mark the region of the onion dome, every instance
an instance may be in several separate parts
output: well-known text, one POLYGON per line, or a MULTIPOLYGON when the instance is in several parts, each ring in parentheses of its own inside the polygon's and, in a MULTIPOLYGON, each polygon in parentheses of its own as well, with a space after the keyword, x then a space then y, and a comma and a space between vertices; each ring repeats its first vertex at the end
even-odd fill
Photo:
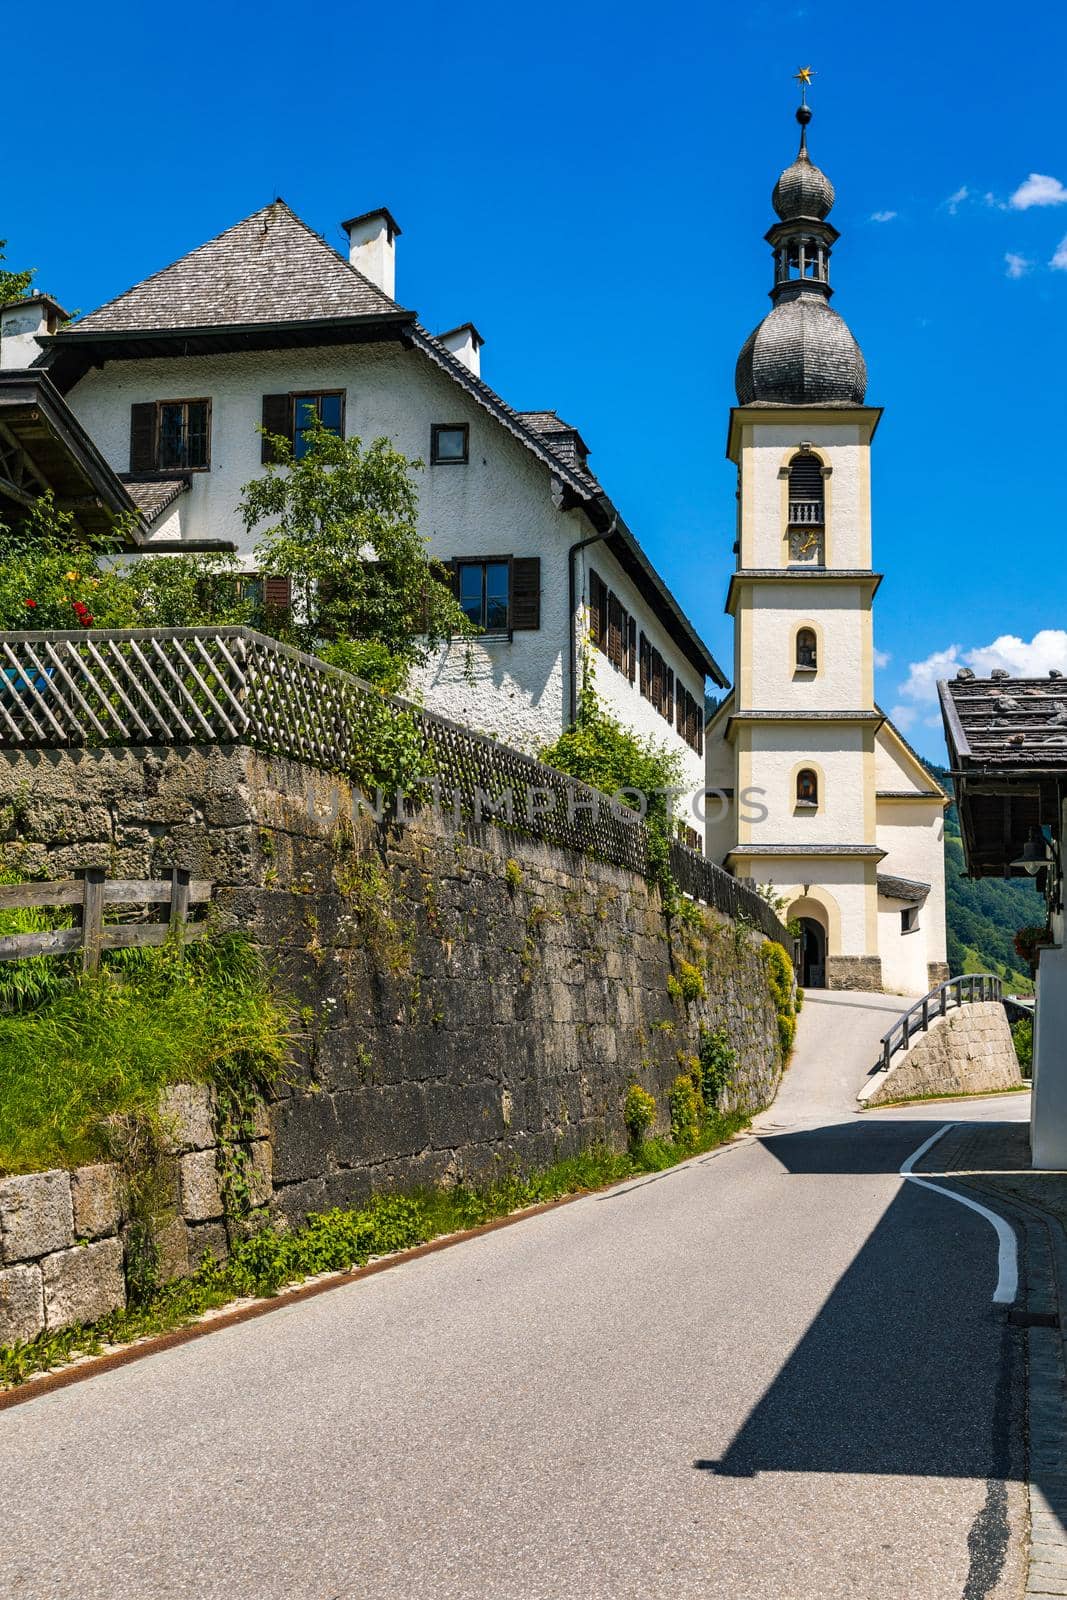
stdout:
POLYGON ((829 259, 839 233, 826 219, 834 202, 833 184, 811 160, 806 147, 806 129, 813 113, 805 103, 796 112, 802 131, 797 159, 780 175, 771 199, 779 218, 766 235, 775 257, 775 279, 771 294, 773 308, 745 342, 738 359, 735 380, 738 402, 743 405, 863 405, 866 388, 866 366, 860 347, 843 319, 830 306, 829 259))

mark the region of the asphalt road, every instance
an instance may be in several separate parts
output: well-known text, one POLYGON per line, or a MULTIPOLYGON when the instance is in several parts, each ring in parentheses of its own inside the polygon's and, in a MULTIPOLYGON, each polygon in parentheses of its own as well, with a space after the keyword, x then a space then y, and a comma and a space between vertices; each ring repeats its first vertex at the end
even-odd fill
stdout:
POLYGON ((951 1117, 1025 1117, 1024 1097, 860 1117, 852 1099, 894 1002, 856 995, 808 998, 795 1063, 756 1135, 664 1175, 643 1179, 0 1413, 0 1595, 55 1600, 579 1600, 1002 1600, 1022 1589, 1019 1339, 993 1311, 995 1236, 983 1218, 896 1176, 903 1159, 951 1117))

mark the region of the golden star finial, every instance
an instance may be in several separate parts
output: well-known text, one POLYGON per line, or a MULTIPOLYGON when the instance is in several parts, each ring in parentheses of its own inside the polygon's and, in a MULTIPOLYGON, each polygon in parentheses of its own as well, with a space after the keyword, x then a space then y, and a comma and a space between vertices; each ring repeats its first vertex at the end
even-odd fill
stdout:
POLYGON ((800 86, 802 98, 802 103, 806 105, 806 90, 811 85, 814 74, 814 69, 809 65, 800 67, 795 75, 795 80, 800 86))

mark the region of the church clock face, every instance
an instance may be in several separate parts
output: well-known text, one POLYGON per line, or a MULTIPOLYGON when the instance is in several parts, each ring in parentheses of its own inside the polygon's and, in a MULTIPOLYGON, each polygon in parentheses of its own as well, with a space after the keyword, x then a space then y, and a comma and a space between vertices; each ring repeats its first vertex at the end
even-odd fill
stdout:
POLYGON ((823 565, 823 532, 822 528, 802 527, 794 527, 789 530, 789 560, 795 564, 823 565))

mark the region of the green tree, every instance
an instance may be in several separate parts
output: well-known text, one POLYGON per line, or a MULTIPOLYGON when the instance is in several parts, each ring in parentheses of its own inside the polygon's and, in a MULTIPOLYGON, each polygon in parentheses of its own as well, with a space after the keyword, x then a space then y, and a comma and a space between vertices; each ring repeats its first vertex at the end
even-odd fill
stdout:
POLYGON ((36 269, 30 269, 20 272, 12 271, 4 267, 7 240, 0 241, 0 304, 27 297, 36 269))
POLYGON ((293 605, 285 632, 298 644, 393 691, 403 687, 412 668, 424 662, 445 639, 475 633, 452 593, 444 568, 428 559, 426 541, 417 528, 418 496, 412 473, 422 463, 410 461, 382 437, 365 448, 359 438, 341 439, 316 421, 303 433, 306 449, 298 460, 288 439, 268 435, 273 458, 264 475, 243 486, 240 510, 249 532, 268 522, 255 556, 263 575, 289 578, 293 605))

